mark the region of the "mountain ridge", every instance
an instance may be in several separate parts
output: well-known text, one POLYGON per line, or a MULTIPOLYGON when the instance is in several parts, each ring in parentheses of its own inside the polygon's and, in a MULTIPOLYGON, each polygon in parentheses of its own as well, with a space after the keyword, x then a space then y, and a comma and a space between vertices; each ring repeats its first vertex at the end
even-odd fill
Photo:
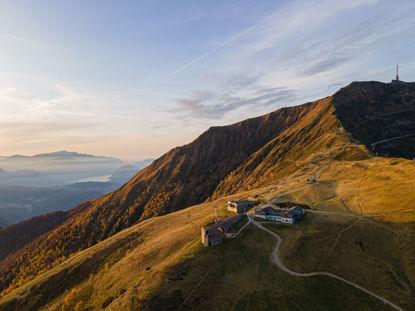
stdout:
MULTIPOLYGON (((191 143, 174 148, 135 175, 129 182, 116 191, 95 200, 86 203, 81 212, 74 215, 54 229, 38 237, 4 259, 0 264, 1 281, 0 288, 4 290, 12 284, 23 283, 32 275, 56 265, 63 258, 97 243, 137 222, 154 216, 163 215, 210 199, 239 191, 242 183, 246 182, 248 188, 265 184, 294 172, 298 167, 286 163, 302 158, 306 158, 326 146, 346 146, 352 144, 361 133, 349 132, 343 126, 336 113, 344 116, 348 110, 337 110, 333 102, 340 98, 336 94, 317 101, 297 106, 283 108, 268 114, 236 123, 228 126, 210 128, 191 143), (31 254, 37 261, 36 267, 27 261, 27 254, 31 254), (265 176, 261 182, 260 176, 265 176)), ((356 85, 361 85, 367 97, 375 98, 379 87, 385 87, 394 100, 404 97, 407 91, 414 92, 415 84, 409 84, 402 87, 389 87, 390 84, 364 85, 358 82, 349 86, 344 89, 353 93, 356 85)), ((411 96, 402 103, 414 108, 415 100, 411 96)), ((369 112, 377 102, 373 100, 362 106, 369 112)), ((359 152, 352 148, 346 156, 350 157, 362 156, 359 152)), ((406 122, 405 115, 397 115, 396 121, 398 125, 406 122)), ((386 135, 380 128, 379 136, 386 135)), ((346 107, 356 103, 348 101, 346 107)), ((355 98, 358 103, 361 99, 360 95, 355 98)), ((363 122, 368 121, 364 118, 356 120, 363 122)), ((398 99, 396 104, 400 107, 401 103, 398 99)), ((342 121, 347 123, 347 118, 342 121)))
POLYGON ((0 186, 18 185, 25 186, 53 186, 62 185, 91 177, 109 175, 124 164, 121 160, 114 158, 102 156, 96 156, 64 151, 39 154, 31 156, 22 156, 22 155, 6 157, 0 157, 0 167, 5 171, 3 177, 0 181, 0 186), (38 172, 38 174, 21 174, 24 172, 38 172))
POLYGON ((17 154, 9 156, 0 156, 0 158, 29 158, 50 157, 57 157, 61 156, 65 157, 69 156, 90 157, 105 158, 109 158, 118 159, 113 157, 105 156, 101 156, 89 154, 74 152, 76 151, 70 151, 63 150, 59 151, 42 153, 31 155, 27 155, 17 154))

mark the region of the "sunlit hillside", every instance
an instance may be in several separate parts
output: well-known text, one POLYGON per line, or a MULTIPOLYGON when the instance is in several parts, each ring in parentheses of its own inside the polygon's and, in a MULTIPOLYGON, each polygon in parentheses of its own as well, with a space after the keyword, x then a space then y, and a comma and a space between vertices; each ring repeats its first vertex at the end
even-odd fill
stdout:
MULTIPOLYGON (((357 309, 385 308, 374 298, 341 282, 322 276, 302 278, 286 275, 268 260, 274 244, 274 237, 251 225, 238 238, 213 248, 203 248, 200 239, 200 229, 213 215, 213 205, 221 206, 223 214, 228 198, 246 198, 251 194, 259 194, 263 203, 293 202, 311 207, 304 221, 292 226, 273 224, 265 225, 283 238, 281 257, 287 267, 299 272, 324 271, 334 273, 377 294, 405 309, 414 303, 414 250, 415 219, 414 190, 415 162, 406 158, 408 147, 402 148, 401 157, 391 158, 384 147, 381 152, 368 142, 363 143, 356 137, 370 137, 375 129, 369 125, 367 134, 363 129, 366 123, 378 119, 388 123, 389 131, 379 128, 376 139, 382 140, 391 133, 407 135, 414 122, 401 111, 415 111, 414 83, 387 84, 375 82, 362 82, 349 85, 330 97, 303 105, 280 109, 272 113, 228 126, 211 128, 190 144, 173 149, 142 170, 121 188, 105 196, 82 204, 58 217, 50 214, 3 229, 3 258, 0 264, 2 296, 0 309, 36 310, 48 306, 53 309, 158 309, 162 306, 169 306, 173 309, 235 309, 260 303, 262 309, 275 309, 278 300, 284 301, 282 308, 289 310, 306 308, 311 305, 333 310, 340 305, 344 310, 357 309), (349 123, 357 106, 361 108, 365 117, 355 119, 362 124, 357 133, 349 123), (376 94, 381 91, 388 93, 383 106, 376 94), (36 224, 49 219, 55 222, 39 228, 36 224), (347 93, 354 101, 338 101, 347 93), (392 118, 385 118, 385 104, 392 118), (15 232, 26 233, 15 240, 15 232), (322 292, 330 291, 330 295, 318 296, 322 292)), ((390 153, 399 153, 401 142, 390 143, 390 153)))
MULTIPOLYGON (((322 310, 390 310, 386 306, 368 295, 338 281, 322 277, 300 278, 289 276, 270 263, 269 258, 275 242, 272 236, 250 225, 240 236, 217 247, 203 247, 200 241, 200 228, 214 213, 213 205, 224 207, 228 199, 246 197, 252 193, 260 194, 264 200, 287 201, 310 204, 312 208, 302 222, 292 225, 269 223, 268 227, 282 236, 282 261, 293 270, 301 272, 324 271, 332 272, 361 285, 392 301, 406 310, 415 303, 413 292, 415 277, 414 263, 415 211, 413 192, 408 192, 406 187, 411 187, 410 177, 415 173, 415 166, 412 160, 373 158, 356 161, 338 160, 334 157, 320 172, 319 182, 307 183, 307 176, 316 171, 317 167, 301 175, 297 173, 267 186, 209 203, 194 206, 169 215, 152 218, 130 228, 72 257, 53 269, 4 297, 0 309, 37 310, 48 305, 50 310, 73 309, 77 304, 87 308, 112 310, 199 309, 229 309, 240 310, 256 308, 266 310, 280 307, 284 310, 315 308, 322 310), (390 209, 390 201, 403 193, 407 194, 390 209), (383 171, 376 170, 377 166, 383 166, 383 171), (374 185, 372 179, 379 179, 374 185)), ((333 155, 344 155, 344 150, 336 150, 333 155)))
POLYGON ((414 32, 415 0, 175 1, 65 1, 1 0, 0 21, 0 311, 415 311, 415 47, 414 32))

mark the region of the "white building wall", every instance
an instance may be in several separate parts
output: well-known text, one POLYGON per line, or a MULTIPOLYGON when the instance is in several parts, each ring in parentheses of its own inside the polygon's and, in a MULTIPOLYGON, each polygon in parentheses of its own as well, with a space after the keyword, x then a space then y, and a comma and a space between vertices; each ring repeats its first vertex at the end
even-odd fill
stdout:
POLYGON ((255 215, 256 217, 261 218, 267 220, 275 221, 283 223, 287 223, 292 224, 293 222, 294 224, 293 219, 285 218, 279 217, 281 216, 267 215, 266 216, 260 215, 255 215))

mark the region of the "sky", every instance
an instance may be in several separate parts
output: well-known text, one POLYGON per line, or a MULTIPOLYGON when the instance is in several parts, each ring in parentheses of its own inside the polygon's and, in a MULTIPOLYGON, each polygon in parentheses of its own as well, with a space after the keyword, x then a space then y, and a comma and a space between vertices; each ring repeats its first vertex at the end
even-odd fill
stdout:
POLYGON ((0 0, 0 155, 33 154, 63 150, 117 157, 126 161, 133 161, 161 155, 173 147, 189 143, 210 127, 229 124, 270 112, 282 107, 296 105, 328 96, 352 81, 374 80, 388 82, 395 76, 395 63, 399 62, 401 80, 415 81, 415 0, 297 0, 275 1, 251 0, 221 1, 91 0, 56 1, 52 0, 0 0))

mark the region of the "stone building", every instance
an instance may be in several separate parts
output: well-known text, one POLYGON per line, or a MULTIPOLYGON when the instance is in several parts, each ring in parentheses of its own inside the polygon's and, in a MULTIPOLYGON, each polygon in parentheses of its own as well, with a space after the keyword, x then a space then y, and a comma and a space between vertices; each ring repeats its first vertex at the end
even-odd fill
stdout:
POLYGON ((246 211, 255 206, 255 203, 251 201, 247 200, 238 200, 236 201, 229 201, 228 204, 228 210, 231 211, 238 213, 238 214, 246 212, 246 211))
POLYGON ((239 214, 221 221, 209 227, 202 227, 202 243, 207 246, 211 246, 216 245, 221 243, 223 239, 231 235, 230 231, 233 225, 241 219, 245 215, 239 214))

